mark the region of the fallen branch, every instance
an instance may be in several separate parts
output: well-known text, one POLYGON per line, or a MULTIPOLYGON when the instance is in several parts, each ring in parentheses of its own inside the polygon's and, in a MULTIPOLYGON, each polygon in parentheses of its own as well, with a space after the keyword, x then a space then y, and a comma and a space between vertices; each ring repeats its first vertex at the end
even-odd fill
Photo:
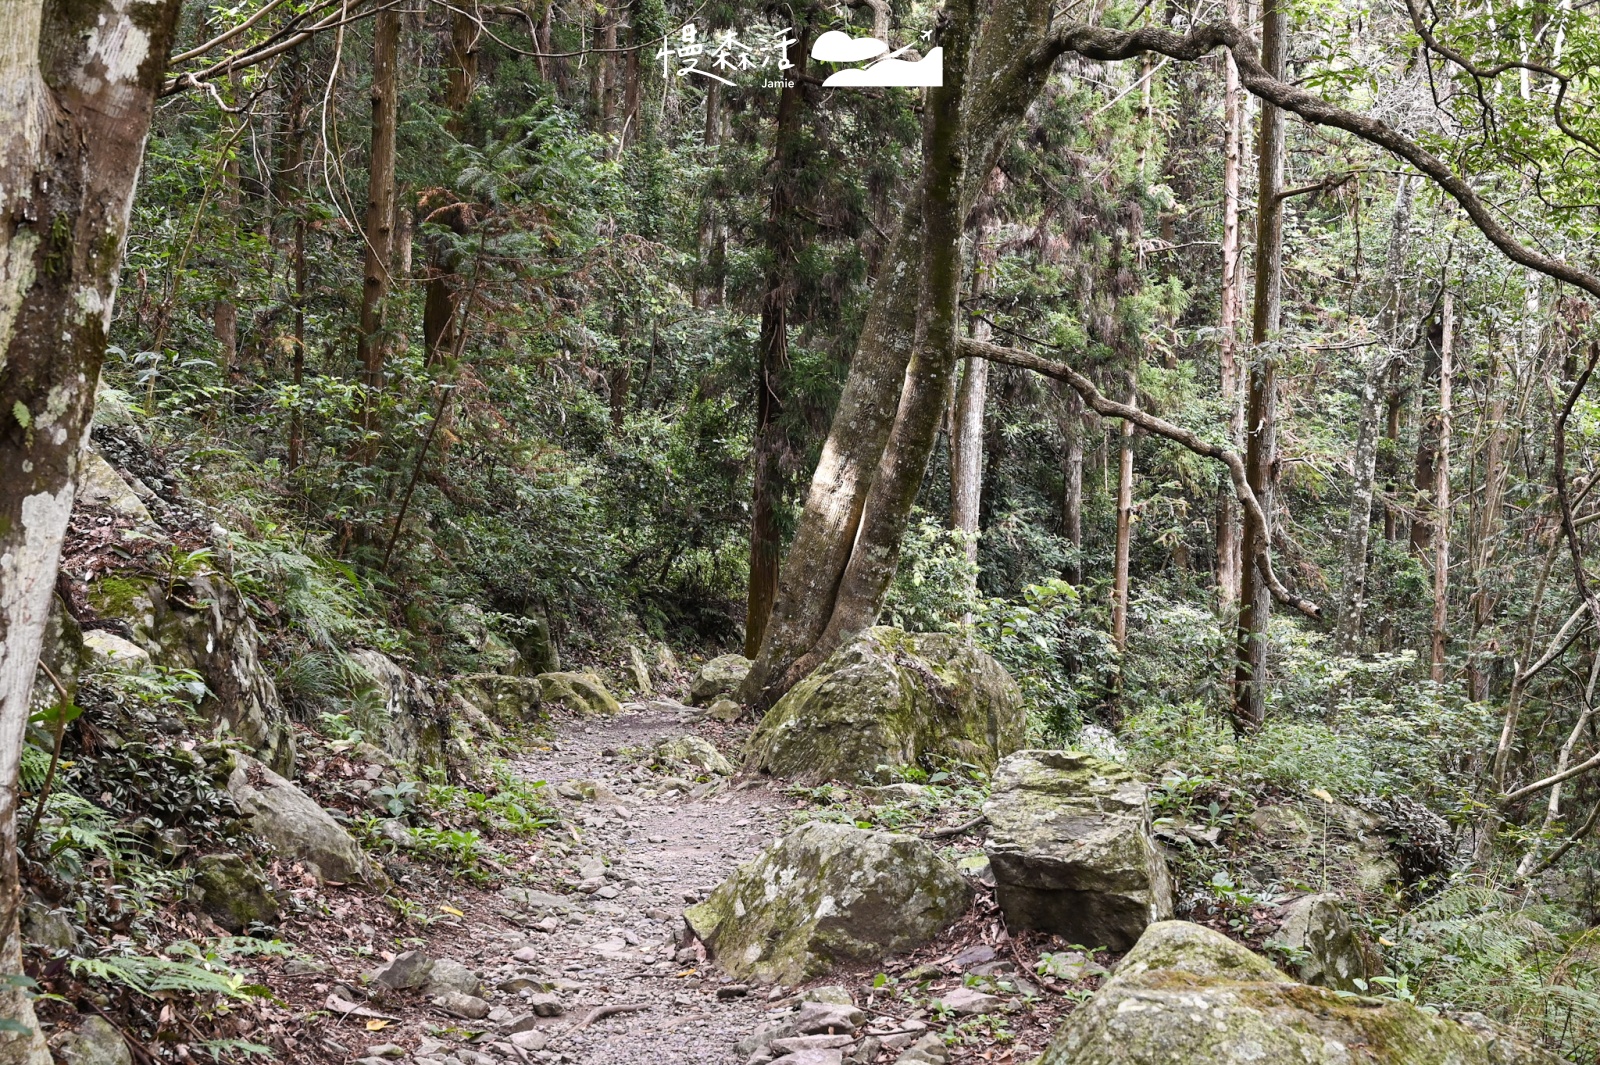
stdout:
POLYGON ((929 840, 950 838, 962 835, 971 830, 987 822, 986 815, 981 814, 971 820, 955 826, 920 833, 920 838, 929 840))
POLYGON ((594 1008, 580 1021, 558 1034, 555 1038, 561 1038, 570 1036, 590 1025, 598 1021, 615 1015, 643 1011, 649 1008, 649 1003, 609 1004, 594 1008))
MULTIPOLYGON (((1188 430, 1132 406, 1107 399, 1089 379, 1068 366, 1025 351, 963 337, 958 343, 961 357, 979 358, 1027 369, 1064 382, 1073 388, 1095 412, 1102 416, 1127 420, 1149 432, 1172 441, 1199 455, 1220 461, 1228 468, 1238 501, 1263 530, 1271 527, 1248 481, 1242 457, 1235 452, 1205 440, 1188 430)), ((1272 568, 1270 546, 1260 537, 1255 550, 1255 560, 1274 598, 1313 619, 1321 619, 1322 611, 1318 605, 1293 593, 1279 580, 1272 568)))

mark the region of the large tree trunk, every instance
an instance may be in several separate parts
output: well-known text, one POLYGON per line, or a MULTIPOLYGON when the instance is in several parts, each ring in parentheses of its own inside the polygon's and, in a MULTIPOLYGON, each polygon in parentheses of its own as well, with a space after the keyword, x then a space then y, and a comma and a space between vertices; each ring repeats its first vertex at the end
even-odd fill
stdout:
POLYGON ((799 241, 795 189, 801 162, 800 126, 805 100, 804 76, 809 56, 809 30, 802 24, 788 50, 788 59, 794 66, 779 99, 765 240, 768 263, 766 272, 758 343, 757 418, 753 466, 745 655, 754 658, 759 652, 777 592, 781 547, 779 511, 783 489, 782 459, 790 446, 780 417, 788 388, 788 314, 794 286, 793 272, 799 241))
POLYGON ((452 16, 450 41, 447 51, 447 71, 445 105, 452 115, 446 122, 446 128, 458 137, 465 132, 465 111, 477 81, 480 30, 478 21, 472 15, 476 12, 463 9, 455 10, 452 16))
MULTIPOLYGON (((867 320, 812 481, 803 513, 781 573, 780 588, 764 645, 741 692, 745 700, 766 707, 827 654, 843 635, 873 620, 893 565, 904 517, 899 501, 912 470, 920 479, 942 410, 928 415, 923 405, 948 389, 953 357, 940 366, 938 352, 912 366, 926 312, 936 303, 925 259, 960 258, 958 244, 925 248, 936 214, 946 210, 957 217, 953 241, 1005 141, 1049 74, 1045 64, 1023 62, 1018 57, 1044 42, 1050 8, 1041 0, 999 0, 985 17, 971 57, 976 90, 960 113, 930 105, 928 120, 940 136, 924 138, 924 180, 905 206, 897 233, 879 270, 867 320), (935 151, 965 155, 955 204, 942 206, 926 201, 930 183, 948 175, 952 160, 928 154, 935 151), (894 486, 878 485, 884 470, 895 474, 894 486), (891 430, 901 434, 890 447, 891 430), (846 579, 852 565, 858 580, 846 579)), ((967 84, 966 56, 959 67, 950 43, 944 46, 945 88, 929 92, 930 103, 947 103, 955 82, 967 84)))
MULTIPOLYGON (((35 673, 107 337, 130 209, 156 92, 160 86, 179 0, 134 5, 106 0, 15 2, 0 7, 0 103, 7 117, 0 131, 0 364, 0 974, 21 973, 16 821, 19 766, 35 673)), ((0 982, 0 1017, 25 1025, 28 1033, 0 1032, 0 1063, 49 1063, 26 992, 11 982, 0 982)))
POLYGON ((1344 549, 1344 579, 1334 645, 1343 654, 1354 654, 1360 646, 1365 605, 1372 504, 1376 472, 1378 401, 1382 384, 1392 376, 1395 360, 1402 357, 1396 334, 1412 206, 1412 183, 1408 175, 1399 178, 1391 224, 1377 329, 1381 347, 1364 372, 1353 467, 1351 498, 1344 549))
MULTIPOLYGON (((1271 593, 1255 560, 1260 548, 1271 543, 1272 492, 1275 478, 1276 354, 1267 346, 1277 340, 1281 307, 1283 206, 1281 196, 1285 153, 1283 115, 1278 107, 1262 102, 1258 140, 1258 193, 1252 340, 1256 347, 1249 376, 1246 449, 1247 477, 1260 505, 1261 521, 1247 511, 1242 526, 1243 559, 1238 636, 1238 660, 1235 672, 1234 726, 1243 731, 1258 729, 1264 720, 1264 692, 1267 668, 1266 634, 1271 605, 1271 593)), ((1281 0, 1266 0, 1263 10, 1261 62, 1272 77, 1282 78, 1287 44, 1287 17, 1281 0)))
MULTIPOLYGON (((385 308, 392 281, 391 273, 396 199, 395 171, 398 110, 398 49, 402 15, 397 9, 385 8, 375 16, 372 58, 369 175, 365 229, 365 253, 357 355, 362 371, 363 394, 360 426, 369 439, 375 439, 378 406, 383 391, 387 345, 383 335, 385 308)), ((370 461, 374 452, 371 443, 361 449, 370 461)))

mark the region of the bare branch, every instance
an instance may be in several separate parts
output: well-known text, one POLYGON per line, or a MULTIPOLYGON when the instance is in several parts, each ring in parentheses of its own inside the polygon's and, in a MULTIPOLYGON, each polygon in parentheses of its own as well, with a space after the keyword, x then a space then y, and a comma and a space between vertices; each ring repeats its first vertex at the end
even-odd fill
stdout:
MULTIPOLYGON (((962 357, 979 358, 1031 370, 1066 383, 1081 395, 1086 403, 1101 416, 1127 420, 1151 433, 1173 441, 1195 453, 1221 462, 1227 467, 1240 504, 1267 528, 1260 504, 1247 479, 1243 459, 1235 452, 1205 440, 1190 431, 1135 407, 1107 399, 1089 379, 1069 366, 1020 350, 963 337, 959 342, 958 352, 962 357)), ((1275 599, 1314 619, 1322 618, 1322 610, 1317 604, 1298 596, 1283 585, 1272 568, 1270 547, 1263 542, 1257 546, 1256 560, 1275 599)))

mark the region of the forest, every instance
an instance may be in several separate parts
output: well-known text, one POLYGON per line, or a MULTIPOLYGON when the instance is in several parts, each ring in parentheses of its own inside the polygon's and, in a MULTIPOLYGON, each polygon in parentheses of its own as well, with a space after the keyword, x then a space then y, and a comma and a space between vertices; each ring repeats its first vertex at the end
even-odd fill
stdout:
POLYGON ((1408 0, 761 0, 2 0, 0 44, 0 1063, 315 1062, 834 1065, 1600 1062, 1600 459, 1600 22, 1587 2, 1408 0))

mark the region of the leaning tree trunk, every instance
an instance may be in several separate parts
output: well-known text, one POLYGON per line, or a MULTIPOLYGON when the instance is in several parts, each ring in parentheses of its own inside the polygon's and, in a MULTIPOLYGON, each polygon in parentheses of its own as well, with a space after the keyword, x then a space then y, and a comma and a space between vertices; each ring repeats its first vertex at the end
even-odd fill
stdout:
MULTIPOLYGON (((1272 596, 1256 559, 1259 547, 1271 544, 1271 499, 1275 462, 1276 357, 1269 347, 1277 338, 1281 308, 1283 203, 1284 121, 1279 107, 1262 102, 1258 141, 1258 192, 1254 303, 1252 311, 1252 340, 1255 346, 1248 386, 1246 459, 1249 484, 1260 503, 1260 521, 1253 512, 1245 513, 1242 530, 1242 571, 1233 715, 1236 728, 1247 732, 1259 728, 1264 720, 1264 692, 1267 664, 1266 632, 1272 596)), ((1287 17, 1281 0, 1267 0, 1263 9, 1261 62, 1272 77, 1282 78, 1286 51, 1287 17)))
MULTIPOLYGON (((876 481, 884 470, 897 471, 898 487, 904 488, 904 473, 924 468, 928 455, 908 452, 920 436, 899 413, 948 388, 948 368, 924 360, 918 373, 945 373, 944 384, 908 373, 925 309, 924 245, 935 207, 924 203, 928 177, 949 163, 926 155, 935 145, 925 139, 924 182, 906 203, 896 235, 880 267, 868 315, 781 574, 779 591, 763 646, 740 693, 758 707, 768 706, 828 653, 850 629, 875 620, 904 523, 897 491, 880 489, 876 481), (870 536, 865 527, 871 493, 875 503, 887 507, 870 536), (884 578, 846 582, 846 572, 858 554, 857 578, 869 567, 884 578), (902 447, 889 454, 890 432, 903 426, 902 447)), ((955 214, 969 211, 1002 145, 1046 81, 1049 65, 1025 60, 1027 51, 1044 47, 1050 7, 1042 0, 997 0, 977 27, 971 62, 975 75, 966 80, 975 88, 959 113, 930 112, 930 121, 957 124, 957 132, 936 142, 965 150, 955 214)), ((957 71, 949 44, 943 56, 947 95, 957 71)), ((948 247, 931 250, 936 259, 950 252, 948 247)))
MULTIPOLYGON (((15 0, 0 7, 0 99, 6 118, 0 130, 0 556, 0 972, 11 977, 21 973, 16 815, 20 761, 34 678, 108 333, 131 205, 155 95, 161 83, 179 2, 172 0, 137 5, 108 0, 15 0)), ((26 993, 10 981, 0 981, 0 1018, 23 1024, 29 1033, 0 1032, 0 1065, 49 1062, 26 993)))

